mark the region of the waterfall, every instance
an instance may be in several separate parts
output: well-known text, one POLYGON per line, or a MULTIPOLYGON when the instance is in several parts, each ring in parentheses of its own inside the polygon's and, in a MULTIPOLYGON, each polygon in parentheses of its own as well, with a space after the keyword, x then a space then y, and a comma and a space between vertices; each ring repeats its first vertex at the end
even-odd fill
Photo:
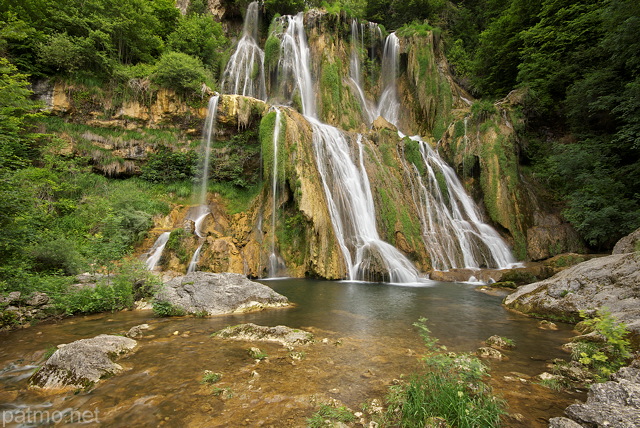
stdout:
POLYGON ((482 221, 478 208, 468 195, 454 171, 428 144, 417 137, 409 137, 418 143, 426 171, 425 175, 419 177, 420 182, 421 220, 423 228, 423 237, 431 258, 433 268, 437 270, 446 270, 450 268, 478 268, 482 267, 501 268, 512 267, 516 262, 509 248, 494 229, 482 221))
POLYGON ((383 52, 382 69, 382 83, 383 90, 379 100, 376 117, 381 116, 391 123, 397 126, 399 115, 400 105, 397 94, 397 79, 399 60, 399 41, 396 35, 392 32, 386 39, 383 52))
POLYGON ((284 267, 282 262, 279 259, 276 253, 276 217, 278 202, 277 195, 278 185, 278 147, 281 122, 281 110, 276 107, 274 107, 276 114, 273 136, 273 156, 272 179, 272 207, 271 230, 271 253, 269 257, 269 270, 268 274, 270 278, 274 278, 278 276, 278 272, 284 267))
POLYGON ((206 205, 207 201, 207 194, 208 182, 210 163, 212 139, 215 132, 217 109, 219 99, 219 95, 215 95, 210 98, 208 105, 208 111, 203 130, 202 145, 204 149, 202 161, 202 165, 200 169, 200 180, 199 197, 198 201, 200 205, 206 205))
POLYGON ((157 265, 162 255, 162 253, 170 236, 170 232, 163 232, 157 239, 148 253, 148 257, 145 263, 147 269, 152 271, 157 265))
MULTIPOLYGON (((472 198, 468 195, 454 171, 429 145, 418 137, 409 137, 418 144, 426 172, 423 176, 415 169, 419 182, 420 195, 416 203, 422 226, 423 240, 430 255, 433 268, 437 270, 446 270, 450 268, 505 268, 512 267, 516 262, 508 246, 493 228, 482 221, 480 213, 472 198)), ((398 100, 396 85, 399 61, 399 40, 392 32, 387 38, 384 48, 382 71, 383 91, 378 104, 378 113, 397 127, 399 118, 400 104, 398 100)), ((404 139, 404 134, 399 132, 400 137, 404 139)))
POLYGON ((351 23, 351 42, 350 65, 350 77, 356 93, 362 107, 365 122, 369 125, 376 119, 376 112, 369 101, 366 97, 361 82, 362 78, 361 63, 360 57, 363 47, 362 30, 356 19, 353 19, 351 23))
POLYGON ((233 94, 237 94, 257 98, 262 100, 266 100, 266 87, 264 71, 264 52, 257 44, 259 16, 259 1, 254 1, 248 6, 245 18, 243 33, 234 53, 231 57, 225 69, 221 86, 224 92, 233 94))
POLYGON ((377 232, 373 199, 363 160, 361 134, 357 137, 358 154, 352 153, 348 140, 344 133, 335 127, 320 122, 317 118, 313 81, 309 69, 309 49, 304 31, 303 13, 288 18, 289 25, 283 37, 281 60, 283 79, 292 79, 300 95, 303 113, 313 127, 313 146, 318 170, 321 177, 334 230, 346 264, 349 280, 375 280, 377 272, 387 281, 397 283, 418 282, 419 275, 412 263, 393 246, 381 240, 377 232), (359 159, 359 167, 352 161, 356 155, 359 159))
POLYGON ((195 272, 197 269, 197 264, 199 260, 202 247, 202 243, 196 250, 188 266, 187 273, 187 274, 195 272))
MULTIPOLYGON (((294 16, 287 16, 288 26, 283 36, 281 43, 281 53, 279 63, 279 72, 282 77, 281 81, 285 82, 293 80, 295 89, 298 89, 302 108, 302 113, 307 116, 315 118, 317 116, 313 81, 311 75, 309 67, 310 61, 310 51, 307 42, 304 26, 304 14, 301 12, 294 16)), ((293 93, 291 93, 291 99, 293 99, 293 93)))

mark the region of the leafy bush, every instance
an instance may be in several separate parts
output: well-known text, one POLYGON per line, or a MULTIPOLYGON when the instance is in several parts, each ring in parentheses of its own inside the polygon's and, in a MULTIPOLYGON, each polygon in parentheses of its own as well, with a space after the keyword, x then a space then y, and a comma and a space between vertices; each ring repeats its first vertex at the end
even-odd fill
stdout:
POLYGON ((603 381, 608 380, 609 376, 625 365, 631 356, 630 347, 630 343, 628 339, 629 333, 624 323, 619 322, 614 318, 609 310, 604 307, 598 310, 595 317, 588 319, 585 312, 581 312, 580 316, 586 319, 580 325, 595 332, 605 341, 601 342, 581 341, 574 349, 571 357, 592 370, 598 380, 603 381))
POLYGON ((149 155, 147 162, 141 169, 141 174, 140 178, 147 181, 158 183, 167 183, 173 181, 179 181, 191 178, 195 175, 195 171, 197 162, 197 155, 194 151, 182 152, 173 151, 169 148, 165 146, 160 146, 155 153, 149 155))
POLYGON ((43 242, 35 245, 30 252, 33 262, 34 270, 38 272, 43 272, 54 273, 60 271, 67 275, 77 274, 83 269, 86 262, 76 248, 75 243, 65 238, 58 238, 52 240, 43 242))
POLYGON ((491 101, 481 100, 483 101, 478 101, 472 104, 471 108, 471 112, 474 118, 479 122, 486 121, 489 117, 497 112, 495 105, 491 101))
POLYGON ((185 53, 177 52, 167 52, 161 56, 156 64, 155 71, 151 76, 152 81, 163 87, 172 89, 184 96, 193 96, 201 93, 202 85, 208 81, 208 77, 201 60, 185 53))
POLYGON ((210 66, 215 66, 218 52, 227 41, 221 24, 215 21, 211 15, 192 14, 184 17, 179 24, 173 33, 169 35, 167 42, 168 47, 174 51, 184 53, 201 60, 203 64, 210 66))
POLYGON ((183 309, 177 307, 166 301, 154 300, 153 305, 153 312, 158 316, 163 317, 182 316, 187 315, 183 309))

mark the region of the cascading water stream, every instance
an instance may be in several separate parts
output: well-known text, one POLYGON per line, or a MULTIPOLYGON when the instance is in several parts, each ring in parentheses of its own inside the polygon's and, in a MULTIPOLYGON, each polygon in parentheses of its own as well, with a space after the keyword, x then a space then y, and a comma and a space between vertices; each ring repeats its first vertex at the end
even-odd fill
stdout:
POLYGON ((353 161, 354 155, 348 140, 344 133, 335 127, 322 123, 317 119, 312 79, 309 70, 309 50, 304 32, 302 13, 289 18, 289 25, 283 38, 281 59, 286 65, 285 73, 290 73, 295 82, 302 102, 303 113, 313 127, 313 143, 317 166, 323 185, 334 230, 345 260, 349 280, 362 280, 379 279, 380 274, 385 281, 396 283, 410 283, 419 281, 419 275, 413 264, 393 246, 381 240, 377 232, 373 200, 363 158, 361 136, 357 140, 359 167, 353 161))
POLYGON ((204 148, 202 161, 202 165, 200 169, 199 179, 198 200, 199 204, 196 209, 191 212, 188 218, 194 222, 194 232, 201 242, 198 248, 194 253, 188 266, 187 273, 195 272, 197 268, 197 264, 199 259, 205 236, 202 230, 202 225, 207 216, 211 214, 207 201, 207 195, 211 153, 212 140, 215 133, 218 102, 219 100, 219 95, 214 95, 209 99, 208 109, 203 131, 202 144, 204 148))
POLYGON ((162 255, 162 253, 170 236, 170 232, 165 232, 160 235, 151 248, 148 253, 149 254, 147 259, 145 262, 146 268, 151 271, 155 269, 162 255))
POLYGON ((278 150, 281 121, 281 110, 276 107, 274 107, 276 114, 273 136, 273 156, 272 179, 272 207, 271 230, 271 253, 269 257, 269 270, 268 272, 269 278, 274 278, 278 276, 279 271, 284 268, 283 264, 276 254, 276 225, 278 201, 277 195, 278 193, 278 150))
POLYGON ((353 19, 351 25, 351 43, 350 66, 350 77, 354 86, 355 91, 360 101, 363 111, 364 118, 368 126, 369 124, 370 126, 377 116, 376 115, 376 111, 371 102, 366 97, 361 83, 362 77, 360 54, 363 45, 362 34, 362 29, 360 24, 358 24, 357 20, 353 19))
POLYGON ((243 30, 243 34, 238 44, 225 69, 221 87, 224 92, 257 98, 262 100, 266 100, 266 87, 264 69, 264 52, 257 44, 259 17, 259 2, 255 1, 250 3, 247 9, 243 30))
MULTIPOLYGON (((414 197, 422 225, 423 239, 434 269, 445 270, 452 268, 478 268, 482 267, 499 268, 513 267, 516 262, 508 246, 493 228, 482 221, 478 208, 466 192, 452 168, 425 142, 417 136, 409 137, 419 145, 426 172, 422 175, 415 167, 414 172, 418 180, 419 194, 418 200, 414 197)), ((385 43, 382 68, 383 90, 378 106, 378 113, 392 124, 398 127, 400 104, 398 100, 396 87, 399 58, 399 40, 392 32, 387 38, 385 43)), ((400 138, 406 137, 399 131, 400 138)))
POLYGON ((399 118, 400 105, 397 94, 397 78, 399 62, 399 40, 395 34, 391 33, 386 39, 383 52, 382 69, 382 76, 383 90, 378 103, 377 112, 376 117, 381 116, 391 123, 397 126, 399 118))

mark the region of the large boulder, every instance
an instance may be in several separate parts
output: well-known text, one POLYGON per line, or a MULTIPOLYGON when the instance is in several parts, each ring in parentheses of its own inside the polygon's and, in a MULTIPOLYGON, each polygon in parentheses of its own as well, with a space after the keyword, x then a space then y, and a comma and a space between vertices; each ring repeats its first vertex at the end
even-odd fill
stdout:
POLYGON ((520 287, 512 294, 505 298, 504 303, 508 307, 524 313, 545 317, 575 321, 580 320, 579 311, 607 307, 618 320, 626 323, 628 328, 635 334, 640 334, 640 258, 633 253, 627 253, 592 259, 569 268, 548 279, 520 287))
POLYGON ((31 377, 30 382, 32 386, 48 389, 73 389, 90 387, 102 379, 120 372, 123 368, 113 361, 120 356, 130 352, 138 345, 136 341, 126 337, 110 335, 100 335, 93 338, 80 340, 61 346, 46 362, 43 367, 31 377))
POLYGON ((631 253, 635 251, 636 249, 637 242, 640 241, 640 228, 635 231, 619 240, 614 247, 612 254, 618 254, 631 253))
POLYGON ((564 411, 569 418, 553 418, 550 422, 550 427, 558 428, 563 427, 600 427, 627 428, 640 426, 640 360, 636 360, 632 366, 623 368, 612 376, 612 381, 592 385, 588 394, 586 403, 575 404, 571 405, 564 411))
POLYGON ((281 307, 289 305, 288 299, 262 284, 249 280, 245 275, 230 273, 196 272, 176 277, 166 283, 156 297, 156 301, 169 304, 173 307, 179 309, 188 314, 201 314, 214 315, 262 309, 272 307, 281 307))

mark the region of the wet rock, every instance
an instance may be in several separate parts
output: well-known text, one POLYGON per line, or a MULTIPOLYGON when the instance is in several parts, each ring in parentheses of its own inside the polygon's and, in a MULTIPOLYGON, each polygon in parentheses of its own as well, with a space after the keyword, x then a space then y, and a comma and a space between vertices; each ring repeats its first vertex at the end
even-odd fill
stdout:
POLYGON ((304 345, 313 342, 313 334, 302 330, 294 329, 284 326, 277 326, 273 327, 261 326, 251 323, 227 327, 215 333, 215 336, 226 339, 252 341, 259 341, 276 342, 286 346, 304 345))
POLYGON ((113 361, 119 356, 130 352, 138 345, 135 340, 121 336, 107 335, 100 335, 93 338, 79 340, 60 347, 47 361, 42 368, 30 378, 30 385, 46 389, 72 389, 89 387, 103 379, 121 371, 122 367, 113 361))
POLYGON ((20 304, 21 300, 21 292, 17 291, 13 292, 10 292, 6 298, 5 298, 3 303, 6 303, 10 305, 16 305, 20 304))
POLYGON ((143 337, 144 335, 144 331, 149 330, 150 326, 147 323, 132 327, 126 334, 126 338, 127 337, 134 339, 138 339, 143 337))
POLYGON ((476 355, 481 358, 488 358, 500 360, 504 360, 508 358, 498 350, 490 347, 481 347, 476 350, 476 355))
POLYGON ((546 320, 541 320, 538 324, 538 328, 545 330, 558 330, 558 328, 556 324, 550 321, 546 320))
POLYGON ((628 253, 596 258, 571 267, 546 280, 523 286, 518 289, 504 300, 505 305, 520 312, 535 314, 539 316, 572 320, 579 320, 579 310, 591 310, 596 307, 608 307, 615 318, 624 322, 632 333, 640 334, 640 258, 633 253, 628 253))
POLYGON ((48 295, 44 293, 40 292, 35 292, 26 302, 27 305, 32 306, 41 306, 46 305, 49 301, 50 299, 48 295))
POLYGON ((229 273, 220 273, 196 272, 183 276, 179 276, 167 282, 155 298, 159 302, 164 302, 189 314, 200 314, 204 313, 211 315, 258 310, 273 307, 280 307, 289 306, 288 299, 262 284, 248 280, 245 275, 229 273))
POLYGON ((527 229, 527 249, 530 259, 535 261, 549 258, 559 253, 572 252, 585 252, 586 248, 576 231, 567 223, 562 224, 537 226, 527 229))
POLYGON ((485 342, 488 346, 495 349, 506 350, 515 348, 515 344, 511 340, 495 335, 489 337, 485 342))

